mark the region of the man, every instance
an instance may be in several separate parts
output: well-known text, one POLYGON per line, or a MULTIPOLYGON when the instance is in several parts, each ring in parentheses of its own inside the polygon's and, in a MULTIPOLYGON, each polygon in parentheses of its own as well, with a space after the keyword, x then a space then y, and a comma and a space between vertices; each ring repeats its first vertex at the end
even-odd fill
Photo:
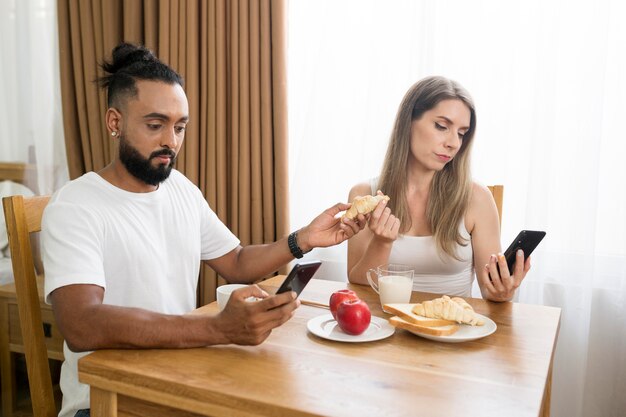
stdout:
POLYGON ((68 184, 53 196, 44 214, 42 234, 46 280, 45 291, 65 340, 61 385, 64 396, 61 416, 80 416, 89 414, 88 386, 79 383, 77 377, 77 359, 89 351, 107 348, 185 348, 229 343, 255 345, 265 340, 273 329, 287 321, 299 304, 293 292, 270 296, 254 284, 234 292, 224 310, 217 315, 187 315, 194 307, 200 260, 204 261, 229 282, 248 283, 268 274, 310 249, 341 243, 363 228, 364 223, 335 219, 336 215, 350 205, 338 204, 327 210, 298 232, 275 243, 243 247, 211 210, 197 187, 172 167, 184 140, 185 128, 189 120, 187 100, 178 74, 157 59, 145 48, 122 43, 114 49, 112 62, 102 65, 108 75, 100 81, 108 91, 107 130, 118 146, 118 156, 98 173, 91 172, 68 184), (247 297, 261 298, 256 303, 244 302, 247 297))

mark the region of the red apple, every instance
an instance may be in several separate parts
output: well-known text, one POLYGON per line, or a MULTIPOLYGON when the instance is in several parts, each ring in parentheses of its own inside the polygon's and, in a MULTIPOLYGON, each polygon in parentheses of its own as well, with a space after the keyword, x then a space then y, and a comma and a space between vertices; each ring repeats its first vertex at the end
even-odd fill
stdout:
POLYGON ((346 333, 352 335, 360 335, 368 328, 371 320, 371 315, 367 302, 360 300, 346 300, 339 304, 337 311, 337 321, 340 328, 346 333))
POLYGON ((359 298, 355 292, 351 290, 347 289, 343 289, 335 292, 331 294, 329 302, 329 307, 332 315, 335 320, 337 320, 337 309, 340 303, 347 300, 358 300, 359 298))

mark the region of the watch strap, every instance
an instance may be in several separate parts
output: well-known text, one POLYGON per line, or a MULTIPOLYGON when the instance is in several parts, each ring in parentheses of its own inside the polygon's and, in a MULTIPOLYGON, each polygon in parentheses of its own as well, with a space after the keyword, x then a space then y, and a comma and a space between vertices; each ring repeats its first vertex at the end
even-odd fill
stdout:
POLYGON ((303 257, 305 253, 302 250, 298 245, 297 240, 297 235, 298 231, 294 231, 289 235, 288 240, 288 245, 291 253, 294 257, 299 259, 303 257))

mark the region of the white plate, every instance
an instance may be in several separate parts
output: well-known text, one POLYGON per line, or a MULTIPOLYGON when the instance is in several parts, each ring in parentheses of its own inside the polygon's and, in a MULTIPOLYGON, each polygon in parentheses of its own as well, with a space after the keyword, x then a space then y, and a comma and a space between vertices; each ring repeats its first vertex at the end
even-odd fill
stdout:
POLYGON ((409 331, 414 334, 424 338, 436 341, 451 343, 459 343, 479 339, 490 335, 496 331, 497 327, 496 323, 489 318, 480 314, 476 314, 484 320, 484 325, 480 326, 463 325, 459 325, 459 329, 453 334, 446 336, 436 336, 409 331))
POLYGON ((350 335, 342 331, 339 327, 336 321, 330 313, 310 319, 307 324, 307 329, 312 333, 319 337, 331 340, 345 342, 365 342, 374 341, 386 338, 394 334, 395 328, 386 320, 372 315, 370 325, 366 331, 359 335, 350 335))

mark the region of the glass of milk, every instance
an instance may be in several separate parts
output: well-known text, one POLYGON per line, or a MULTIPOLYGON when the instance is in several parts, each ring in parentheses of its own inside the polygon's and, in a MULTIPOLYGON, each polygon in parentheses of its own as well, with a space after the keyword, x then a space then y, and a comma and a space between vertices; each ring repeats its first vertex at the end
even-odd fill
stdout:
POLYGON ((366 275, 370 286, 379 294, 380 298, 381 306, 383 306, 383 311, 387 312, 384 308, 384 304, 409 303, 410 301, 413 285, 414 270, 410 266, 399 264, 385 264, 369 270, 366 275))

